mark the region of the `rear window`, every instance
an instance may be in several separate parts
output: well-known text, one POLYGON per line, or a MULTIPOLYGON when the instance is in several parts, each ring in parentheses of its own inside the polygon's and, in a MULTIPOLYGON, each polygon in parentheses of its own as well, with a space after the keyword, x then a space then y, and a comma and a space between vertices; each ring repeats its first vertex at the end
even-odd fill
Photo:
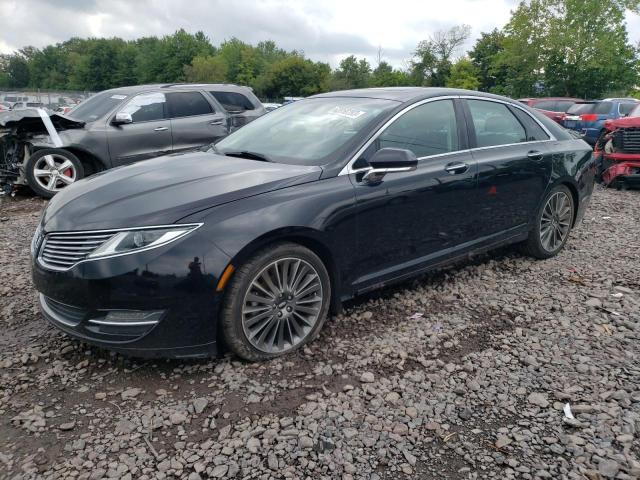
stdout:
POLYGON ((569 108, 571 108, 575 103, 574 101, 564 100, 560 101, 557 101, 556 104, 557 112, 567 112, 569 108))
POLYGON ((566 114, 573 114, 577 115, 578 114, 593 113, 593 110, 596 104, 594 103, 576 103, 567 110, 566 114))
POLYGON ((532 105, 536 108, 549 111, 557 111, 556 107, 558 102, 554 101, 546 100, 547 101, 542 101, 536 102, 532 105))
POLYGON ((619 105, 619 113, 626 116, 630 114, 630 112, 634 110, 637 105, 637 103, 622 103, 620 104, 619 105))
POLYGON ((610 113, 613 105, 611 102, 602 101, 604 102, 599 102, 595 104, 593 111, 589 113, 602 114, 606 114, 610 113))
POLYGON ((213 109, 209 103, 200 92, 192 91, 194 92, 175 92, 167 94, 169 111, 170 118, 176 118, 200 115, 212 113, 213 109))
POLYGON ((211 95, 228 111, 238 111, 253 110, 255 107, 247 97, 237 92, 230 92, 210 91, 211 95))

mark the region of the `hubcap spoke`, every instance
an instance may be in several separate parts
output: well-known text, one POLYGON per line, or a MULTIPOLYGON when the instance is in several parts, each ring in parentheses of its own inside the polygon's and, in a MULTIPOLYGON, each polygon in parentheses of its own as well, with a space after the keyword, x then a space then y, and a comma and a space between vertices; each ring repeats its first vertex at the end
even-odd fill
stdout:
POLYGON ((544 249, 550 252, 554 252, 563 245, 569 233, 573 210, 572 202, 565 192, 560 191, 553 194, 548 200, 542 212, 540 223, 540 241, 544 249))
POLYGON ((245 294, 242 307, 242 326, 246 337, 253 347, 266 353, 283 353, 296 347, 308 336, 318 321, 322 310, 323 292, 319 274, 311 264, 299 258, 281 258, 268 265, 255 276, 245 294))

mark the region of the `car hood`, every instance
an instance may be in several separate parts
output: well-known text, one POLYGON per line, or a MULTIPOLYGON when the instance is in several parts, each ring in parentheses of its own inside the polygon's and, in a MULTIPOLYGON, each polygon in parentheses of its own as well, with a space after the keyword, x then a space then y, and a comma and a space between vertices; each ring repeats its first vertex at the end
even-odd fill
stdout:
POLYGON ((46 232, 111 229, 170 224, 198 211, 269 191, 319 179, 322 169, 315 166, 299 166, 228 157, 206 152, 195 152, 186 154, 165 156, 110 170, 80 181, 66 188, 54 196, 45 211, 43 218, 43 227, 46 232))
POLYGON ((640 117, 623 117, 623 118, 608 120, 605 121, 604 126, 606 129, 611 130, 618 128, 640 127, 640 117))

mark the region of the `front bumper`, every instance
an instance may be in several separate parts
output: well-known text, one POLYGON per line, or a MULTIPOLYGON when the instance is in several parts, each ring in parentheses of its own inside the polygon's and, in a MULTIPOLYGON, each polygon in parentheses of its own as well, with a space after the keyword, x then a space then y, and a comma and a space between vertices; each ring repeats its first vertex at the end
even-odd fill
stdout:
POLYGON ((39 295, 43 316, 58 329, 88 343, 136 357, 160 357, 177 358, 210 356, 217 354, 217 320, 222 298, 216 287, 220 273, 226 266, 230 259, 212 244, 200 238, 197 231, 193 236, 171 245, 135 254, 80 263, 68 271, 54 271, 46 269, 36 260, 32 260, 32 277, 39 295))

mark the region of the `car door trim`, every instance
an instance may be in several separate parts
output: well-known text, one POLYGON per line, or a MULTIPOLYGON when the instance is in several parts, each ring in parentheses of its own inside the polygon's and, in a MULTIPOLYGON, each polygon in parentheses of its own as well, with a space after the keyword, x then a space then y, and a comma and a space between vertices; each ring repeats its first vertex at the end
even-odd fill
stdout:
POLYGON ((368 171, 370 167, 354 169, 352 167, 357 160, 376 139, 394 122, 403 115, 414 108, 432 102, 442 100, 468 99, 488 101, 492 102, 499 103, 518 108, 531 117, 543 130, 549 137, 548 139, 489 146, 483 147, 477 147, 459 150, 438 154, 418 157, 419 162, 426 159, 436 158, 444 156, 494 148, 518 145, 525 145, 535 143, 557 141, 556 137, 551 133, 547 127, 523 107, 514 103, 497 99, 479 96, 467 95, 446 95, 448 96, 433 97, 421 100, 410 105, 398 112, 391 118, 384 123, 357 151, 339 173, 338 176, 351 174, 368 171))

